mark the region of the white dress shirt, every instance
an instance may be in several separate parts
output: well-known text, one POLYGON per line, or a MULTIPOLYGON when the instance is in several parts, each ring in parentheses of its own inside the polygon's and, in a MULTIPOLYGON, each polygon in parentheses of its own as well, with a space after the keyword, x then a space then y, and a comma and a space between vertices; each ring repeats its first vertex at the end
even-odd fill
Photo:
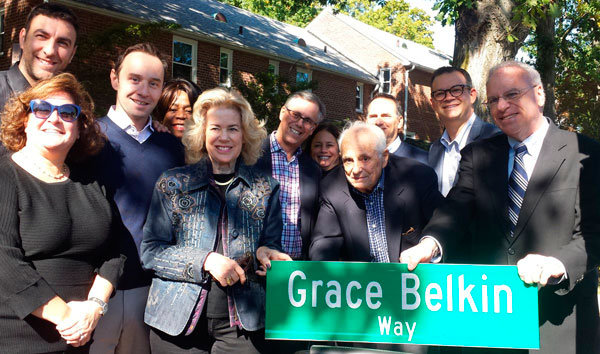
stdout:
POLYGON ((450 138, 446 129, 440 139, 441 144, 444 148, 444 152, 442 156, 441 168, 441 172, 438 178, 438 186, 441 193, 445 198, 451 189, 456 183, 459 164, 461 157, 460 151, 465 147, 472 127, 476 117, 474 112, 464 126, 459 129, 459 131, 454 140, 450 141, 450 138))
POLYGON ((142 130, 138 131, 129 117, 125 112, 116 110, 116 106, 111 106, 107 115, 113 122, 141 144, 145 142, 151 135, 154 131, 152 124, 152 118, 150 115, 147 123, 142 130))
MULTIPOLYGON (((544 117, 542 125, 533 133, 523 141, 527 148, 527 152, 523 156, 524 167, 527 174, 528 181, 530 180, 533 172, 542 147, 544 139, 547 133, 549 126, 548 122, 544 117)), ((507 138, 510 146, 508 161, 507 179, 509 178, 513 168, 515 151, 514 147, 520 143, 522 143, 510 137, 507 138)))
POLYGON ((393 142, 388 145, 387 149, 390 154, 393 154, 400 146, 402 142, 399 136, 397 136, 397 137, 393 142))

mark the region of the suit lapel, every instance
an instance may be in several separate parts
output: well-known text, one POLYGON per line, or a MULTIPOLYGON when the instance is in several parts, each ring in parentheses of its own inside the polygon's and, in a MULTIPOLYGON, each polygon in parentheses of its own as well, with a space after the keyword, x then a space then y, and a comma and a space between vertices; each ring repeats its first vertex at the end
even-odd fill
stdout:
POLYGON ((495 139, 493 144, 484 145, 490 150, 482 156, 487 156, 483 166, 476 168, 480 168, 484 177, 484 183, 488 184, 488 189, 490 193, 490 201, 494 207, 497 218, 499 228, 506 236, 509 229, 508 208, 508 152, 509 144, 506 136, 502 134, 502 137, 495 139))
POLYGON ((483 123, 477 116, 474 121, 468 136, 466 142, 465 146, 474 141, 478 139, 481 133, 482 127, 483 127, 483 123))
POLYGON ((513 242, 518 238, 526 226, 536 208, 541 197, 550 185, 566 158, 564 154, 567 143, 560 138, 559 129, 551 122, 544 140, 543 144, 531 177, 529 180, 528 185, 515 229, 513 242))
POLYGON ((342 194, 342 200, 347 216, 347 220, 351 224, 349 236, 344 239, 346 245, 345 249, 351 250, 352 254, 350 256, 352 260, 366 260, 370 259, 370 247, 369 242, 368 227, 366 219, 366 210, 360 209, 350 194, 348 182, 343 174, 343 179, 338 182, 343 183, 342 194))
POLYGON ((444 151, 443 147, 439 139, 432 144, 430 151, 428 155, 428 160, 430 167, 432 167, 435 171, 439 177, 441 173, 441 169, 442 155, 444 151))
MULTIPOLYGON (((384 205, 385 229, 390 262, 397 262, 399 259, 402 237, 401 237, 403 221, 403 213, 402 211, 405 206, 403 201, 401 195, 405 188, 403 182, 393 178, 394 171, 392 171, 389 164, 386 168, 384 184, 384 205)), ((398 168, 397 175, 403 175, 398 168)))

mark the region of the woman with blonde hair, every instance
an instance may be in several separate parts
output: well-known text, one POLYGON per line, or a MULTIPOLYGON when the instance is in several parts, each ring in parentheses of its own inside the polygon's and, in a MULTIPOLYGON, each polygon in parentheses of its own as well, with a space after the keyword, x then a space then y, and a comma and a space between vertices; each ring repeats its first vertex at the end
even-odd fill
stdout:
POLYGON ((73 75, 65 73, 40 82, 8 103, 3 114, 1 133, 2 142, 13 154, 0 158, 0 346, 3 352, 69 352, 86 345, 99 319, 107 310, 106 304, 122 271, 123 262, 115 247, 117 240, 111 238, 112 212, 101 187, 94 180, 71 165, 99 151, 105 141, 95 122, 92 99, 73 75))
POLYGON ((182 141, 186 148, 186 161, 192 165, 170 170, 164 173, 157 182, 144 231, 144 237, 141 248, 143 266, 154 273, 144 319, 152 328, 150 339, 152 351, 160 353, 177 352, 185 349, 195 353, 265 353, 264 331, 265 291, 264 276, 272 260, 290 260, 289 256, 281 251, 282 224, 278 182, 250 167, 257 161, 266 132, 254 115, 248 102, 238 92, 217 88, 203 92, 195 103, 192 119, 186 121, 186 128, 182 141))

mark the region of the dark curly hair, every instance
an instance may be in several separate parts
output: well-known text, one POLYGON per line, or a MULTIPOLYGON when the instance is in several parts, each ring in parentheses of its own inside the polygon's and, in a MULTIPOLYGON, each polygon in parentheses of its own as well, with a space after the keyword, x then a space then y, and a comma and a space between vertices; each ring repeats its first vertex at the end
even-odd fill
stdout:
POLYGON ((0 136, 3 144, 11 151, 19 151, 26 145, 27 139, 25 131, 25 125, 28 118, 30 100, 45 99, 59 92, 68 94, 73 100, 73 102, 81 107, 81 113, 77 120, 79 131, 79 136, 67 155, 67 161, 79 162, 90 156, 99 152, 103 146, 106 140, 97 123, 94 114, 94 104, 89 94, 73 75, 69 73, 63 73, 39 82, 34 86, 10 100, 5 107, 2 117, 2 123, 0 129, 0 136))

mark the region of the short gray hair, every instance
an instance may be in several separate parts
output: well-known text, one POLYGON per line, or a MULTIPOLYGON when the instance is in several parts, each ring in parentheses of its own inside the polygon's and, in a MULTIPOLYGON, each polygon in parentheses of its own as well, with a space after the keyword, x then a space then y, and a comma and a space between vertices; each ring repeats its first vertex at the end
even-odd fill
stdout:
POLYGON ((528 64, 522 62, 516 61, 506 61, 496 65, 489 70, 486 85, 489 83, 490 79, 499 69, 511 67, 516 67, 521 69, 527 73, 530 79, 534 85, 542 85, 542 81, 539 72, 532 66, 528 64))
POLYGON ((312 92, 307 90, 302 90, 304 91, 299 91, 295 92, 288 96, 288 97, 284 104, 286 106, 292 99, 299 98, 311 102, 317 105, 319 110, 318 123, 321 123, 325 119, 326 113, 326 109, 325 105, 317 95, 312 92))
POLYGON ((383 154, 387 146, 385 134, 382 129, 373 124, 369 124, 363 121, 354 121, 346 125, 340 135, 338 140, 338 144, 341 150, 343 140, 348 133, 355 134, 359 134, 359 133, 371 135, 375 140, 375 149, 379 156, 383 156, 383 154))

